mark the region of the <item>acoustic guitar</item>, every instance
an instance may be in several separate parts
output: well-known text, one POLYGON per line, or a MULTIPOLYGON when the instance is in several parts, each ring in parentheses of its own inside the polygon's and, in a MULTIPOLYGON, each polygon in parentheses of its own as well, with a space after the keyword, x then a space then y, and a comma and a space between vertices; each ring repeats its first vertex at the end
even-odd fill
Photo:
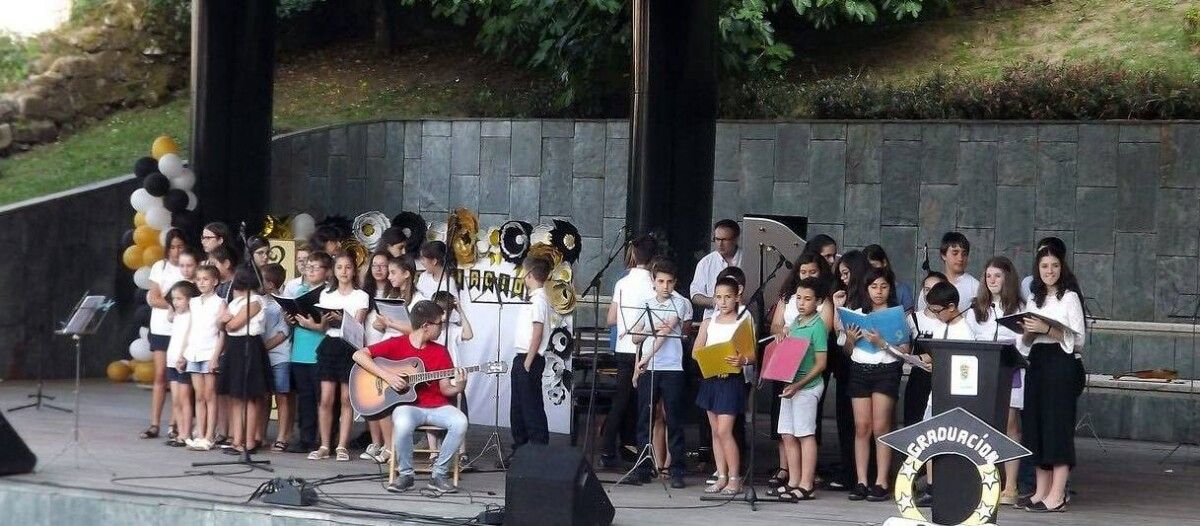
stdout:
MULTIPOLYGON (((380 378, 362 368, 357 364, 353 365, 349 379, 349 396, 351 405, 355 411, 364 416, 374 416, 389 410, 396 405, 415 402, 417 398, 415 387, 422 383, 454 377, 456 368, 433 371, 426 371, 422 360, 415 357, 397 361, 378 357, 372 359, 379 368, 396 374, 408 382, 407 389, 398 392, 380 378)), ((468 373, 481 372, 489 374, 501 374, 509 371, 507 362, 496 361, 462 368, 468 373)))

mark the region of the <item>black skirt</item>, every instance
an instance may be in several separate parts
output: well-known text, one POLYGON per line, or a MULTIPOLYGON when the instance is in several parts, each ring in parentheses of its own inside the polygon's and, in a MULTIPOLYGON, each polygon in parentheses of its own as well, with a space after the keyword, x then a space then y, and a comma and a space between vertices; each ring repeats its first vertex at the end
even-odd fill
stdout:
POLYGON ((1026 375, 1024 408, 1022 412, 1022 444, 1033 453, 1026 460, 1036 466, 1046 468, 1058 465, 1074 466, 1076 461, 1074 442, 1077 397, 1080 391, 1079 371, 1081 366, 1075 356, 1064 352, 1059 344, 1035 344, 1031 351, 1026 375))
POLYGON ((317 347, 317 373, 320 381, 348 383, 351 368, 354 362, 352 356, 356 350, 353 346, 340 337, 325 337, 317 347))
POLYGON ((268 392, 270 385, 266 351, 260 336, 227 335, 221 357, 221 367, 217 385, 218 393, 240 399, 250 399, 262 396, 268 392))

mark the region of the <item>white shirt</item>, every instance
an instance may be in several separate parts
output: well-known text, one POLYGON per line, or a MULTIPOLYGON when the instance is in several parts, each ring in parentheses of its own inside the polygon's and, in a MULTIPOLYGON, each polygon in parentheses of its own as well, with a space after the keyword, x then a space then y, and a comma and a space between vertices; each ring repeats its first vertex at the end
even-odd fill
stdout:
POLYGON ((265 324, 265 330, 263 334, 264 343, 279 334, 285 334, 284 340, 276 346, 267 350, 269 362, 271 366, 289 362, 291 358, 291 327, 286 321, 282 307, 272 299, 264 298, 265 324))
MULTIPOLYGON (((998 324, 997 319, 1006 315, 1000 302, 997 298, 986 312, 987 318, 984 322, 977 321, 976 314, 973 310, 965 312, 963 316, 971 328, 974 340, 989 341, 1016 341, 1021 335, 1005 327, 998 324)), ((1021 305, 1015 312, 1008 314, 1014 314, 1021 311, 1025 306, 1021 305)))
POLYGON ((1020 290, 1021 298, 1027 303, 1031 300, 1032 296, 1031 288, 1033 276, 1031 275, 1023 278, 1020 284, 1020 290))
MULTIPOLYGON (((176 266, 171 264, 166 258, 153 264, 150 271, 149 280, 153 283, 157 284, 160 291, 169 304, 170 300, 167 296, 169 290, 174 284, 183 279, 181 272, 176 266)), ((151 334, 166 336, 172 334, 172 325, 168 308, 152 308, 151 313, 149 327, 151 334)))
MULTIPOLYGON (((248 324, 231 331, 227 329, 226 333, 231 336, 262 336, 265 331, 265 309, 263 305, 263 299, 261 295, 253 293, 249 296, 249 303, 257 303, 260 311, 250 318, 248 324)), ((238 291, 232 293, 233 297, 229 304, 229 314, 236 316, 244 309, 247 303, 247 298, 244 292, 238 291)))
POLYGON ((166 366, 169 368, 174 368, 176 363, 183 353, 184 345, 190 325, 190 312, 183 312, 181 313, 176 313, 172 322, 172 328, 170 342, 167 349, 166 360, 166 366))
POLYGON ((537 351, 539 355, 546 351, 551 333, 554 328, 555 314, 548 301, 544 287, 531 293, 529 304, 523 306, 518 315, 516 324, 513 328, 515 350, 517 354, 527 353, 532 336, 532 323, 542 323, 542 335, 537 351))
MULTIPOLYGON (((644 301, 644 305, 649 306, 655 323, 659 321, 667 321, 671 318, 675 318, 675 328, 671 331, 672 337, 666 337, 658 351, 654 354, 648 367, 649 370, 666 371, 683 371, 682 322, 691 319, 693 312, 690 301, 673 291, 666 300, 660 301, 656 295, 644 301), (674 310, 674 314, 667 312, 674 310)), ((651 351, 658 337, 648 337, 642 344, 643 357, 651 351)), ((655 332, 650 322, 641 331, 648 332, 655 332)))
POLYGON ((448 291, 457 298, 459 293, 457 286, 452 276, 448 274, 447 270, 443 269, 443 276, 440 280, 433 277, 431 272, 427 271, 421 273, 416 282, 416 290, 426 298, 432 299, 434 294, 439 291, 448 291))
POLYGON ((944 323, 935 317, 929 315, 924 311, 918 311, 907 317, 908 323, 913 332, 913 337, 927 337, 933 339, 971 340, 976 339, 969 323, 966 319, 971 313, 965 313, 948 324, 944 323))
POLYGON ((290 296, 286 291, 294 290, 300 286, 303 282, 303 276, 298 276, 286 281, 280 290, 283 291, 283 295, 290 296))
POLYGON ((219 316, 225 304, 224 299, 214 293, 208 295, 191 298, 189 302, 190 321, 183 353, 185 360, 192 362, 199 362, 211 360, 219 345, 222 326, 219 322, 219 316))
POLYGON ((613 294, 613 301, 617 306, 617 341, 614 352, 629 354, 636 353, 638 346, 632 342, 632 337, 628 333, 638 321, 640 315, 633 313, 633 308, 639 308, 644 305, 646 300, 655 296, 650 272, 646 269, 640 268, 631 268, 626 276, 617 281, 613 294))
POLYGON ((1074 353, 1076 347, 1081 347, 1085 342, 1085 320, 1079 296, 1073 291, 1066 291, 1061 300, 1052 294, 1047 294, 1044 305, 1040 307, 1031 299, 1027 304, 1027 311, 1045 316, 1060 322, 1075 332, 1064 336, 1065 342, 1059 342, 1046 335, 1038 335, 1029 346, 1024 346, 1023 341, 1018 339, 1018 347, 1024 354, 1028 354, 1033 344, 1050 343, 1060 344, 1066 353, 1074 353))
MULTIPOLYGON (((731 266, 740 267, 742 263, 743 253, 740 246, 733 259, 732 263, 728 262, 716 251, 711 252, 705 256, 698 262, 692 283, 689 290, 689 298, 699 294, 712 298, 718 274, 726 268, 731 266)), ((704 320, 713 316, 713 308, 706 308, 703 314, 704 320)))
MULTIPOLYGON (((400 331, 390 326, 385 327, 385 330, 381 332, 374 329, 373 323, 379 316, 375 309, 370 309, 366 319, 365 335, 366 345, 370 345, 404 334, 400 331)), ((427 299, 420 293, 414 291, 411 299, 403 305, 411 313, 412 306, 419 302, 427 299)))
POLYGON ((955 281, 950 283, 957 288, 959 295, 958 307, 960 311, 966 312, 978 294, 980 284, 978 280, 969 274, 964 273, 955 281))
MULTIPOLYGON (((331 292, 327 290, 321 291, 319 302, 320 307, 337 310, 349 311, 350 315, 355 315, 358 311, 368 309, 370 298, 366 292, 356 289, 347 294, 343 294, 336 289, 331 292)), ((331 327, 326 331, 326 335, 332 337, 342 337, 342 331, 340 325, 337 327, 331 327)))

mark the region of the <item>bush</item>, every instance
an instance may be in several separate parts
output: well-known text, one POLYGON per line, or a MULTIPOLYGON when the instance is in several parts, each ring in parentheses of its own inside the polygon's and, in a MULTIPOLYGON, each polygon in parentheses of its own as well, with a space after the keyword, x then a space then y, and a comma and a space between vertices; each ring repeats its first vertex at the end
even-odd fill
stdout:
POLYGON ((11 86, 27 77, 29 73, 30 53, 30 43, 16 35, 0 32, 0 91, 7 91, 11 86))
POLYGON ((1066 65, 1032 62, 1006 68, 998 79, 979 78, 956 71, 939 72, 910 83, 894 84, 867 77, 840 77, 819 81, 807 88, 801 98, 808 117, 826 119, 963 119, 986 120, 1030 119, 1043 120, 1156 119, 1200 119, 1200 89, 1196 79, 1182 79, 1157 71, 1133 71, 1099 62, 1066 65))

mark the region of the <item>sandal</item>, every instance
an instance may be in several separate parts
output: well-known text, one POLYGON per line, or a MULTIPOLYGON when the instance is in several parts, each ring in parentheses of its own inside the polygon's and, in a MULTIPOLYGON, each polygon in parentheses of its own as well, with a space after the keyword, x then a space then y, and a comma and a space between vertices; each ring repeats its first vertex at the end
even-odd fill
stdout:
POLYGON ((335 449, 336 453, 336 461, 341 462, 346 462, 351 460, 348 449, 344 447, 339 447, 335 449))
POLYGON ((318 449, 310 453, 307 458, 310 460, 322 460, 330 458, 330 449, 326 446, 320 446, 318 449))
POLYGON ((790 487, 785 484, 770 487, 766 490, 765 495, 769 497, 777 497, 782 499, 784 495, 788 494, 790 487))
POLYGON ((178 437, 173 438, 169 438, 164 444, 171 447, 182 447, 187 446, 185 442, 178 439, 178 437))
POLYGON ((275 441, 272 446, 272 451, 277 452, 285 452, 289 445, 287 442, 281 441, 275 441))
POLYGON ((178 438, 178 433, 176 425, 173 424, 169 426, 169 430, 167 436, 168 439, 174 439, 178 438))
POLYGON ((800 487, 793 487, 789 486, 786 491, 779 495, 779 500, 782 502, 786 502, 793 503, 806 500, 815 500, 814 496, 815 490, 811 489, 807 490, 800 487))
POLYGON ((772 488, 781 488, 785 487, 789 479, 789 471, 784 468, 779 468, 772 477, 767 480, 767 485, 772 488))
POLYGON ((158 438, 160 430, 160 427, 157 425, 151 425, 138 436, 142 439, 151 439, 158 438))
POLYGON ((724 489, 720 490, 720 495, 729 496, 734 496, 743 493, 744 489, 741 483, 742 477, 729 477, 729 482, 724 489), (735 481, 737 481, 735 489, 729 486, 735 485, 735 481))
POLYGON ((229 446, 232 442, 231 437, 221 434, 217 434, 214 438, 212 442, 213 445, 222 446, 229 446))
POLYGON ((722 492, 727 484, 727 476, 723 475, 717 475, 713 483, 704 489, 704 492, 710 494, 714 494, 722 492))

